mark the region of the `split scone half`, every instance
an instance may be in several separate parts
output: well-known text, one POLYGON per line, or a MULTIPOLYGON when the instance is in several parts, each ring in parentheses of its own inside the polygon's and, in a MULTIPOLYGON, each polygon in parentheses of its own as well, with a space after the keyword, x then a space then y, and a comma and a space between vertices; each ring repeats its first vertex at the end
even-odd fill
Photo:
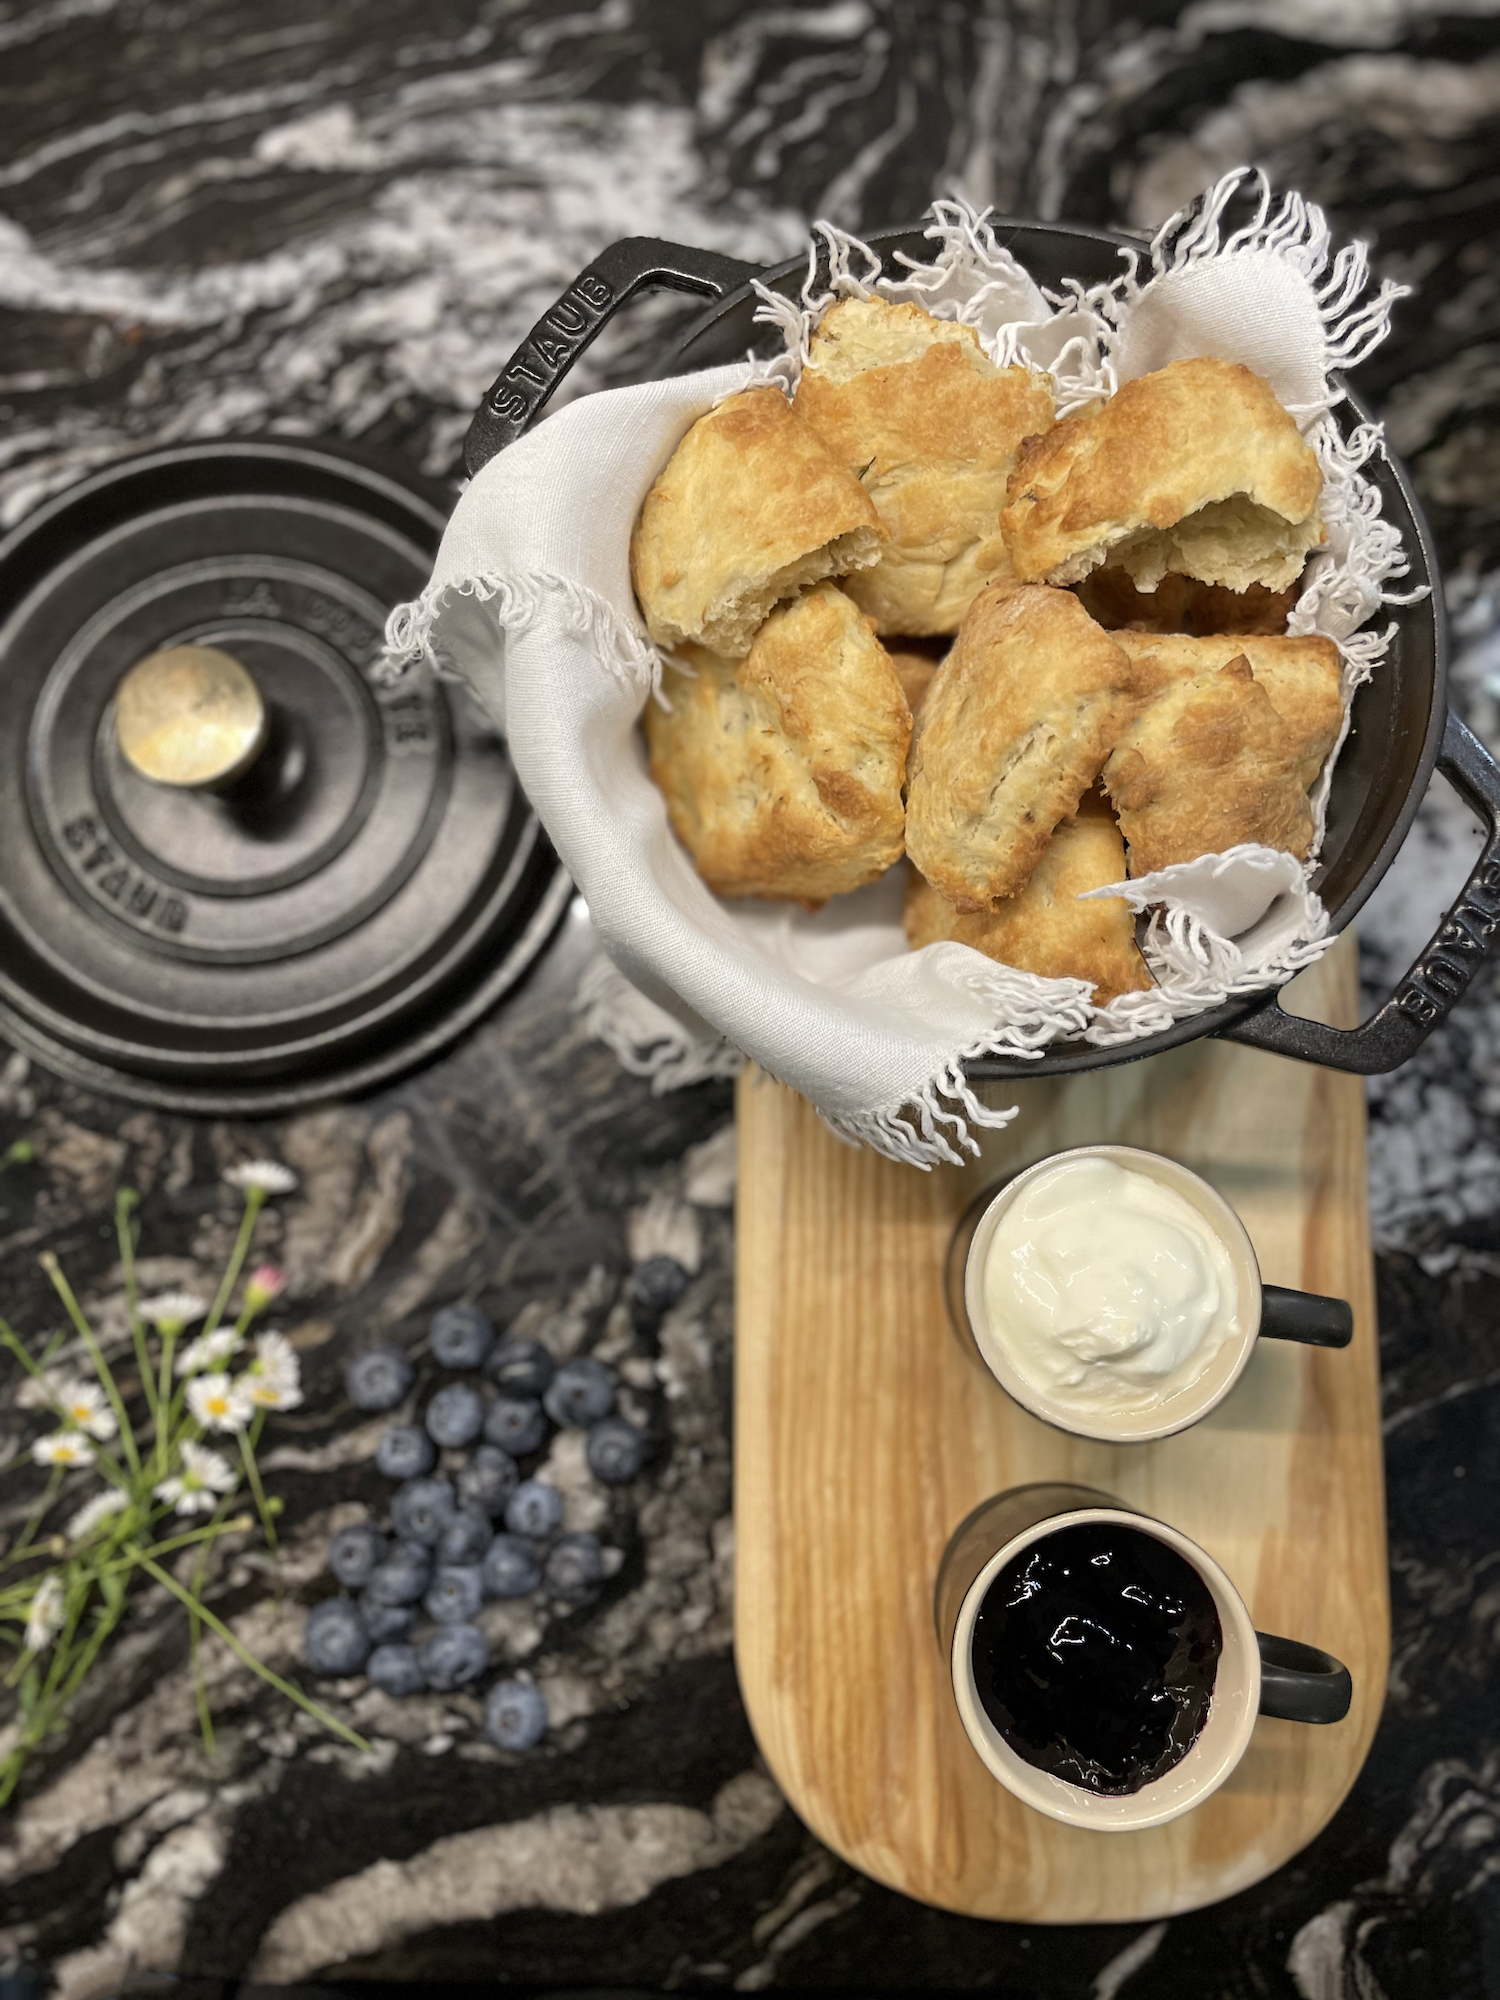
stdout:
POLYGON ((1337 738, 1343 720, 1338 649, 1327 639, 1236 635, 1208 638, 1118 632, 1114 641, 1134 659, 1149 693, 1104 766, 1104 779, 1128 844, 1132 877, 1250 841, 1307 858, 1315 826, 1308 794, 1337 738))
POLYGON ((1318 508, 1323 482, 1317 459, 1264 379, 1242 365, 1204 357, 1179 361, 1127 384, 1097 410, 1067 419, 1027 448, 1011 480, 1002 525, 1017 578, 1074 584, 1105 563, 1125 570, 1139 591, 1154 591, 1166 575, 1178 573, 1240 593, 1255 583, 1277 592, 1297 581, 1309 552, 1327 538, 1318 508))
POLYGON ((1094 790, 1084 795, 1077 817, 1058 826, 1024 890, 992 912, 961 914, 913 869, 905 897, 904 923, 912 950, 946 939, 962 943, 1003 964, 1046 977, 1073 977, 1092 983, 1094 1004, 1103 1006, 1123 992, 1148 989, 1154 983, 1135 942, 1135 915, 1120 898, 1078 901, 1083 892, 1123 881, 1125 874, 1124 844, 1113 814, 1094 790))
POLYGON ((889 538, 876 564, 849 578, 846 589, 884 634, 953 634, 979 589, 1008 562, 998 524, 1007 486, 1024 441, 1052 426, 1054 406, 1050 377, 1024 367, 997 368, 985 354, 973 328, 934 317, 915 305, 848 298, 831 307, 814 333, 794 404, 839 464, 863 482, 889 538))
POLYGON ((903 852, 903 787, 912 720, 897 674, 866 619, 837 587, 824 583, 769 616, 744 659, 735 662, 698 647, 684 649, 683 664, 668 660, 663 690, 671 709, 649 702, 644 719, 651 776, 664 795, 672 826, 708 885, 721 896, 795 900, 811 906, 877 878, 903 852))
POLYGON ((708 412, 689 429, 645 498, 631 538, 631 578, 651 636, 665 650, 695 642, 726 658, 743 657, 770 609, 808 584, 875 563, 884 537, 874 505, 855 476, 840 465, 777 388, 765 386, 735 394, 708 412))
POLYGON ((906 850, 925 879, 960 912, 991 911, 1024 889, 1060 822, 1074 814, 1133 712, 1140 677, 1131 657, 1095 624, 1073 594, 1040 586, 1017 587, 996 581, 979 594, 926 694, 910 758, 906 850))

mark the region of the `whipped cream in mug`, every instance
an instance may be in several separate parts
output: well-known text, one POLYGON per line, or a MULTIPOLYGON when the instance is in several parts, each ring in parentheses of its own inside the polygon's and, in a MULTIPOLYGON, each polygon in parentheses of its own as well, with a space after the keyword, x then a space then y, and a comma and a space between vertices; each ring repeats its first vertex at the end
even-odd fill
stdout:
POLYGON ((985 1259, 983 1283, 991 1328, 1013 1367, 1036 1390, 1064 1404, 1123 1412, 1151 1408, 1198 1383, 1224 1344, 1242 1333, 1240 1285, 1229 1249, 1207 1217, 1176 1191, 1150 1176, 1098 1157, 1067 1158, 1022 1189, 1000 1218, 985 1259))

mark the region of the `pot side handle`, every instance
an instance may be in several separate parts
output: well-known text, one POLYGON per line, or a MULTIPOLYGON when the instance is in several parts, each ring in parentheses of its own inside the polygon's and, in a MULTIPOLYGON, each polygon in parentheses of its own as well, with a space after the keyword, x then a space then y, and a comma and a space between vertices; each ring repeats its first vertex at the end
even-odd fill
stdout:
POLYGON ((663 287, 721 299, 759 275, 762 267, 718 253, 646 237, 630 237, 611 244, 575 280, 539 320, 508 361, 481 401, 465 439, 464 460, 471 477, 501 449, 519 439, 541 412, 559 382, 621 306, 644 288, 663 287))
POLYGON ((1450 708, 1436 766, 1489 828, 1486 843, 1457 902, 1449 909, 1430 942, 1381 1008, 1363 1026, 1345 1031, 1284 1012, 1275 992, 1250 1016, 1220 1033, 1223 1038, 1345 1071, 1368 1075, 1391 1071, 1407 1060, 1456 1004, 1500 932, 1500 764, 1450 708))

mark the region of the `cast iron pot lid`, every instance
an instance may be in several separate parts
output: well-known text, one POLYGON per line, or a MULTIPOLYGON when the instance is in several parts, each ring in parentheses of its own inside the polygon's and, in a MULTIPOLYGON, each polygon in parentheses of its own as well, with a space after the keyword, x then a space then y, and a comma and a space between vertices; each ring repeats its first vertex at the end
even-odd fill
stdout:
POLYGON ((518 787, 496 727, 465 691, 422 674, 386 687, 373 676, 388 607, 421 591, 444 524, 441 509, 405 484, 315 444, 271 442, 180 446, 112 465, 45 504, 0 545, 0 1033, 71 1079, 163 1108, 218 1114, 269 1112, 375 1084, 437 1050, 511 987, 548 939, 570 887, 518 787), (146 778, 121 748, 115 693, 131 667, 164 649, 212 646, 246 668, 263 705, 262 748, 244 774, 213 789, 183 789, 146 778))

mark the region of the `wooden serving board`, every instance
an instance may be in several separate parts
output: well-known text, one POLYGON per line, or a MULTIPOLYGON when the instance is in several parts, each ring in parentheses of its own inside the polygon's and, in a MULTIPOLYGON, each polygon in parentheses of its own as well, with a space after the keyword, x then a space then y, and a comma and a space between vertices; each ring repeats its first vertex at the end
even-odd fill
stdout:
MULTIPOLYGON (((1389 1619, 1373 1273, 1367 1221, 1364 1100, 1360 1080, 1208 1039, 1134 1065, 993 1089, 1022 1113, 1006 1131, 987 1135, 980 1166, 923 1173, 841 1145, 796 1095, 752 1075, 740 1085, 736 1382, 737 1662, 750 1717, 762 1750, 794 1809, 823 1841, 859 1869, 906 1894, 954 1911, 1000 1919, 1056 1922, 1145 1920, 1217 1901, 1270 1874, 1319 1832, 1352 1785, 1376 1729, 1387 1677, 1389 1619), (1355 1701, 1345 1723, 1321 1728, 1262 1718, 1237 1773, 1202 1807, 1163 1828, 1116 1835, 1065 1827, 1020 1804, 988 1775, 963 1734, 933 1631, 933 1580, 951 1532, 975 1504, 1003 1488, 1049 1478, 1096 1486, 1186 1531, 1223 1564, 1247 1600, 1257 1627, 1323 1646, 1351 1667, 1355 1701), (1264 1342, 1227 1403, 1190 1432, 1153 1444, 1117 1448, 1072 1438, 1031 1418, 964 1355, 944 1316, 942 1264, 955 1221, 978 1188, 1053 1150, 1108 1139, 1171 1154, 1213 1182, 1242 1214, 1269 1281, 1347 1297, 1354 1307, 1354 1345, 1339 1353, 1264 1342)), ((1358 1020, 1353 939, 1345 939, 1296 984, 1296 1009, 1342 1026, 1358 1020)))

